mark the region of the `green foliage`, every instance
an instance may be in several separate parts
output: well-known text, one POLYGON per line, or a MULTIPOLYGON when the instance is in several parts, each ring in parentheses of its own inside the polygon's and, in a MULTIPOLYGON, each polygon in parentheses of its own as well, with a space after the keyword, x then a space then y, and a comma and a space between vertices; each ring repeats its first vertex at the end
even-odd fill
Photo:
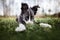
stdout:
POLYGON ((11 20, 13 19, 0 19, 0 40, 60 40, 60 19, 55 18, 57 19, 53 18, 39 18, 41 19, 36 19, 34 24, 27 24, 26 26, 27 30, 22 32, 15 32, 15 28, 19 25, 18 24, 15 20, 16 19, 11 20), (45 29, 41 27, 40 27, 39 23, 41 23, 41 22, 51 24, 49 25, 53 25, 52 26, 51 30, 50 28, 45 28, 45 29))
POLYGON ((5 31, 9 32, 10 31, 14 31, 15 27, 19 24, 14 20, 4 19, 0 19, 0 31, 5 31))

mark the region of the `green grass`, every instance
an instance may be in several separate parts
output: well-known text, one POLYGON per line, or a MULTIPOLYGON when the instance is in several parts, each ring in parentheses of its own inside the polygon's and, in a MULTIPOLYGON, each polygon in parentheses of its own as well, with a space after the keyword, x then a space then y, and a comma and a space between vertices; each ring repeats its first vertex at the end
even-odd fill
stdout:
POLYGON ((35 23, 33 25, 27 24, 26 26, 27 30, 23 32, 15 32, 15 28, 19 25, 18 24, 15 20, 15 18, 10 19, 12 18, 0 18, 0 40, 60 40, 60 17, 59 19, 57 18, 45 18, 35 19, 35 23), (47 23, 53 26, 52 27, 50 30, 50 28, 46 28, 46 30, 43 29, 45 28, 40 27, 39 24, 40 23, 42 22, 47 23))

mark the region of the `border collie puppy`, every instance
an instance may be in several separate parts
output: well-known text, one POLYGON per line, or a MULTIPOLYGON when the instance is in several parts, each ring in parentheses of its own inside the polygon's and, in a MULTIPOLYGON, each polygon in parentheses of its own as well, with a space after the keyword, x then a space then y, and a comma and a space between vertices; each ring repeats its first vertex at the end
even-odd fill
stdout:
POLYGON ((36 13, 39 7, 38 5, 34 6, 31 8, 28 7, 28 4, 24 3, 22 3, 21 6, 21 13, 19 17, 17 19, 18 24, 19 22, 19 27, 16 28, 15 31, 22 31, 26 30, 26 29, 25 25, 29 23, 32 24, 34 23, 34 15, 36 15, 36 13))

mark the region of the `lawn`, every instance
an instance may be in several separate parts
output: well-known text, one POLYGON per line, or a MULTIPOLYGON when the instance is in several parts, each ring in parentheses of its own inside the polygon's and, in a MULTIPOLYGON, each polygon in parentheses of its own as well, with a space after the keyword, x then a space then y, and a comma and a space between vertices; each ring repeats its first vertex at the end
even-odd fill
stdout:
POLYGON ((16 18, 0 18, 0 40, 60 40, 60 18, 41 18, 35 19, 35 23, 33 25, 27 24, 26 27, 27 28, 26 31, 20 32, 15 32, 15 28, 19 25, 18 24, 15 19, 16 18), (51 26, 52 24, 52 28, 45 28, 45 31, 44 28, 40 27, 39 23, 41 23, 41 22, 50 24, 51 26))

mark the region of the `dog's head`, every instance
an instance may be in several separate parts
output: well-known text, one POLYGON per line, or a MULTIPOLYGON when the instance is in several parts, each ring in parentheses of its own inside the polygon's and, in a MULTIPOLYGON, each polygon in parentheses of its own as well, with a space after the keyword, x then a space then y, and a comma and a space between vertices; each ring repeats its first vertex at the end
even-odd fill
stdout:
POLYGON ((34 17, 36 14, 38 10, 38 8, 41 8, 37 5, 33 6, 33 7, 28 9, 28 12, 25 17, 27 17, 25 19, 27 20, 26 23, 34 23, 34 17))
POLYGON ((34 13, 30 7, 23 15, 23 19, 25 22, 26 23, 33 23, 34 19, 34 13))
POLYGON ((39 7, 40 8, 38 5, 36 5, 31 8, 33 11, 35 16, 39 7))

